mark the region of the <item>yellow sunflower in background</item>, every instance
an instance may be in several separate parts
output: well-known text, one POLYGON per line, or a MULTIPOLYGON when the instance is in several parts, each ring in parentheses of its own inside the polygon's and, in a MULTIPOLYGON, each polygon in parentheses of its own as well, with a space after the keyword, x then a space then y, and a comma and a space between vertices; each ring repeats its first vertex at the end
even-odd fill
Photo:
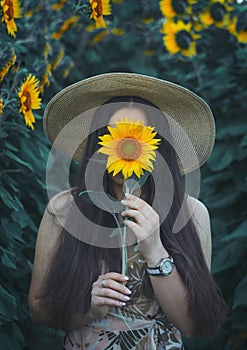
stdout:
POLYGON ((0 100, 0 116, 3 114, 4 106, 3 100, 1 98, 0 100))
POLYGON ((191 6, 192 5, 197 2, 195 1, 197 0, 161 0, 160 3, 160 9, 163 15, 167 18, 172 18, 176 16, 187 15, 185 14, 190 14, 192 13, 191 6))
POLYGON ((199 18, 202 24, 207 27, 208 26, 215 24, 217 27, 222 28, 229 25, 230 23, 229 13, 233 10, 233 7, 227 5, 225 0, 211 0, 209 1, 209 5, 199 16, 199 18))
POLYGON ((155 139, 157 132, 154 132, 154 127, 145 126, 140 121, 134 122, 130 119, 126 118, 116 123, 116 127, 107 126, 110 133, 99 137, 100 141, 99 144, 103 146, 97 151, 109 156, 108 158, 106 167, 109 173, 113 172, 113 176, 117 175, 118 173, 122 171, 124 178, 128 179, 134 172, 138 178, 144 174, 143 170, 152 171, 153 167, 152 161, 156 160, 156 154, 154 150, 158 148, 158 144, 160 143, 161 139, 155 139))
POLYGON ((11 58, 1 70, 0 68, 0 82, 2 82, 5 76, 9 71, 10 67, 14 65, 16 60, 16 56, 14 52, 14 50, 12 50, 13 53, 11 58))
POLYGON ((94 20, 96 28, 105 28, 106 26, 106 24, 104 20, 103 15, 111 15, 111 11, 110 0, 89 0, 90 2, 91 7, 92 11, 90 18, 94 20))
POLYGON ((52 6, 54 10, 58 11, 62 9, 62 8, 65 4, 67 1, 68 0, 61 0, 59 1, 52 6))
POLYGON ((192 23, 187 23, 187 24, 180 20, 176 23, 171 21, 168 21, 164 23, 162 31, 165 35, 164 38, 164 44, 166 48, 172 55, 181 52, 182 55, 189 57, 196 55, 196 44, 195 40, 200 38, 200 35, 194 33, 192 29, 192 23))
POLYGON ((239 42, 243 43, 247 43, 247 24, 244 22, 241 23, 241 20, 239 24, 238 21, 238 20, 235 16, 231 21, 228 27, 229 32, 233 34, 239 42))
POLYGON ((5 23, 7 27, 8 34, 14 37, 15 38, 16 36, 17 28, 16 24, 14 20, 16 18, 21 18, 22 15, 21 14, 20 1, 18 0, 3 0, 2 2, 1 0, 2 12, 3 10, 2 22, 6 22, 5 23))
POLYGON ((79 20, 79 16, 71 16, 71 17, 67 19, 59 29, 51 35, 52 38, 56 40, 60 39, 63 34, 67 31, 79 20))
POLYGON ((38 88, 39 81, 36 77, 31 74, 29 74, 29 75, 26 79, 22 84, 18 94, 21 106, 18 113, 22 113, 24 116, 25 122, 27 126, 34 130, 33 122, 34 123, 35 123, 35 119, 33 114, 32 111, 34 109, 40 109, 41 105, 41 98, 38 97, 40 92, 38 88))

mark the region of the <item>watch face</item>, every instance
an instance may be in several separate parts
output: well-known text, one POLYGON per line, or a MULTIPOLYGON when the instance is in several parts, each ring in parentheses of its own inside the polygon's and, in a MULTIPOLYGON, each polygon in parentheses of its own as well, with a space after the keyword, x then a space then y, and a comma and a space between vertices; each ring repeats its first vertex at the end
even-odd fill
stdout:
POLYGON ((167 274, 171 273, 173 266, 172 262, 168 260, 164 260, 160 265, 160 269, 163 274, 167 274))

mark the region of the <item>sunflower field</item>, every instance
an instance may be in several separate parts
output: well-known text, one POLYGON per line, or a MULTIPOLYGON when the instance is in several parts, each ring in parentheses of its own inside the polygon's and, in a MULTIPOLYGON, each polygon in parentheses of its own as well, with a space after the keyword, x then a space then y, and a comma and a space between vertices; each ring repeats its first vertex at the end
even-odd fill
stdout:
MULTIPOLYGON (((1 166, 0 197, 1 210, 0 223, 0 257, 1 261, 0 282, 0 347, 5 350, 52 350, 61 348, 63 334, 38 324, 30 318, 27 301, 31 277, 37 232, 48 199, 46 188, 46 164, 51 146, 44 134, 42 117, 45 106, 52 96, 64 87, 77 81, 97 74, 109 72, 135 72, 161 78, 185 86, 206 100, 212 109, 216 124, 216 139, 214 149, 208 161, 201 169, 201 189, 199 198, 207 207, 210 212, 213 249, 212 256, 212 273, 230 309, 229 317, 213 340, 198 338, 184 339, 186 350, 243 350, 247 348, 247 204, 247 53, 247 1, 225 0, 75 0, 0 0, 0 162, 1 166)), ((64 163, 54 165, 62 168, 64 163)))

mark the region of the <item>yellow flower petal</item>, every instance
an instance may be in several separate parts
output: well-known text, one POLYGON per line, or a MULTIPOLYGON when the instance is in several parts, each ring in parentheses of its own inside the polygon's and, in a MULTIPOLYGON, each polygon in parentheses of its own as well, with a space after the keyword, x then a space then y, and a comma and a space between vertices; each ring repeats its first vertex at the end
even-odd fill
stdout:
POLYGON ((35 119, 32 112, 33 109, 40 109, 41 105, 41 98, 38 97, 40 92, 38 88, 39 81, 38 81, 36 77, 31 74, 29 74, 29 75, 26 79, 22 84, 20 89, 18 93, 18 95, 20 102, 20 107, 19 112, 23 114, 27 126, 31 127, 32 131, 34 129, 33 124, 35 121, 35 119))
POLYGON ((2 22, 6 22, 5 23, 7 27, 8 34, 14 37, 15 38, 16 37, 17 27, 15 22, 14 19, 22 17, 21 16, 20 0, 4 0, 2 1, 1 2, 2 10, 3 14, 2 18, 2 22))
POLYGON ((90 18, 94 20, 96 28, 105 28, 106 26, 103 16, 110 15, 111 15, 111 11, 110 0, 89 0, 91 7, 92 10, 90 18))
POLYGON ((154 128, 142 125, 139 121, 134 123, 131 119, 126 118, 116 123, 115 128, 111 126, 107 127, 110 134, 106 134, 102 136, 99 136, 100 141, 98 142, 102 147, 97 151, 108 156, 106 167, 109 173, 113 172, 113 177, 121 171, 125 179, 129 177, 134 173, 139 177, 144 174, 143 170, 151 171, 153 167, 152 161, 156 161, 156 156, 155 149, 157 149, 161 139, 156 139, 154 138, 157 132, 154 132, 154 128))

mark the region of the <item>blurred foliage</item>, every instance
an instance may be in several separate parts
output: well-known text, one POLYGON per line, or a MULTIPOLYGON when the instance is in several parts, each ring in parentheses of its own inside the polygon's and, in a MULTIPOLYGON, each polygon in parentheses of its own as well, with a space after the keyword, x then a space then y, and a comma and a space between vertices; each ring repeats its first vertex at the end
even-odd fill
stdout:
POLYGON ((246 276, 247 208, 246 203, 247 161, 247 125, 246 121, 247 81, 247 1, 202 0, 197 2, 192 0, 160 1, 104 0, 104 11, 99 22, 94 21, 91 4, 95 1, 74 1, 2 0, 0 7, 0 96, 0 111, 1 175, 0 188, 1 216, 0 255, 2 265, 0 275, 0 345, 6 350, 60 349, 62 333, 54 335, 48 328, 38 325, 30 319, 27 304, 37 230, 47 201, 45 177, 46 165, 50 146, 44 134, 42 123, 43 109, 50 98, 62 88, 81 79, 104 72, 125 71, 146 74, 179 83, 200 95, 209 103, 215 116, 217 132, 214 150, 208 162, 202 168, 201 199, 209 209, 212 226, 213 250, 212 272, 216 281, 221 288, 230 310, 229 320, 224 324, 221 332, 211 341, 204 339, 185 339, 186 349, 195 350, 241 350, 246 349, 247 337, 247 281, 246 276), (42 104, 32 105, 32 96, 28 89, 20 101, 20 90, 29 74, 39 81, 37 87, 42 104), (34 131, 25 125, 26 118, 35 118, 34 131))

